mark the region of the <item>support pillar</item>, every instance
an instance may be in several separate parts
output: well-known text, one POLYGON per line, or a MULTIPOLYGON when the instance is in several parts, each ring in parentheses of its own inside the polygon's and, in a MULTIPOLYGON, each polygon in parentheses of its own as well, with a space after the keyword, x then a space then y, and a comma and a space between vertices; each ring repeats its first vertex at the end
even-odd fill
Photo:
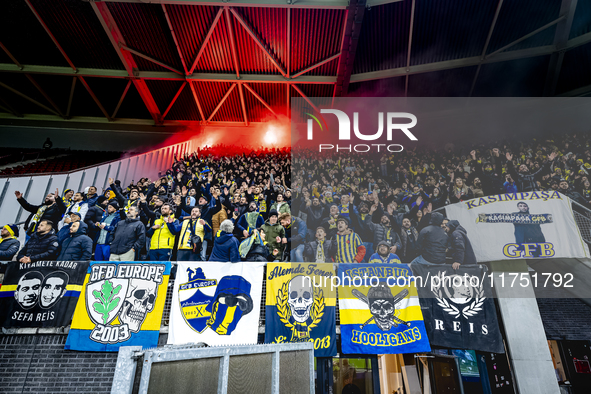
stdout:
POLYGON ((532 285, 528 280, 526 286, 522 286, 520 280, 522 273, 528 274, 528 267, 525 260, 514 260, 512 261, 497 261, 489 263, 493 274, 493 284, 498 299, 498 303, 504 328, 511 366, 516 385, 520 394, 554 394, 560 392, 535 295, 532 285), (518 273, 519 275, 513 286, 510 285, 514 278, 508 273, 518 273))

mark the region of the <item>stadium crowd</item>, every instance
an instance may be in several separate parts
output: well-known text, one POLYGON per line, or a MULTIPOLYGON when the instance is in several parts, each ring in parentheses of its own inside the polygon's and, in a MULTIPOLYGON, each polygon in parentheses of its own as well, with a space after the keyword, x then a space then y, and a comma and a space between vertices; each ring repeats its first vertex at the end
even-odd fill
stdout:
MULTIPOLYGON (((25 224, 28 242, 21 248, 18 241, 18 226, 9 223, 3 227, 0 240, 0 260, 15 259, 23 263, 42 260, 152 260, 208 261, 229 262, 247 261, 366 262, 409 262, 415 259, 436 263, 468 264, 476 261, 465 230, 458 222, 433 211, 453 203, 487 195, 543 190, 559 191, 584 206, 591 206, 591 152, 589 136, 558 134, 549 139, 495 143, 492 149, 484 145, 441 151, 406 150, 400 153, 387 153, 380 156, 347 152, 323 154, 299 149, 292 157, 290 149, 260 151, 247 153, 230 152, 222 147, 206 148, 177 160, 170 170, 154 181, 144 178, 127 185, 110 178, 108 188, 100 193, 93 185, 82 191, 67 190, 48 194, 39 206, 27 202, 19 191, 14 191, 19 203, 30 215, 25 224)), ((39 195, 29 199, 37 203, 39 195)))

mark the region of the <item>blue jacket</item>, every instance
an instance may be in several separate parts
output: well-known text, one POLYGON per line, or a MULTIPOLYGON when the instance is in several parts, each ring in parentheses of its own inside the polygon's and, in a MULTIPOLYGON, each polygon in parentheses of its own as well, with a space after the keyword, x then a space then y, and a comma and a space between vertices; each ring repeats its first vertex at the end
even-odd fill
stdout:
POLYGON ((517 185, 514 181, 513 185, 506 181, 503 185, 506 194, 507 193, 516 193, 518 192, 517 185))
POLYGON ((20 242, 16 238, 10 238, 5 240, 0 243, 0 261, 10 261, 18 251, 20 247, 20 242))
MULTIPOLYGON (((102 228, 97 234, 94 240, 97 243, 99 239, 102 232, 103 231, 107 232, 106 233, 105 244, 108 244, 109 236, 111 232, 112 232, 119 221, 121 220, 120 211, 116 211, 115 213, 114 211, 114 216, 110 224, 105 226, 103 230, 102 228)), ((101 217, 100 223, 104 223, 106 218, 110 215, 106 210, 101 217)))
POLYGON ((292 249, 300 245, 302 245, 306 242, 307 232, 307 227, 306 222, 301 219, 297 217, 292 217, 291 222, 285 229, 286 231, 286 236, 288 244, 290 244, 292 249), (295 229, 296 234, 292 235, 292 229, 295 229))
POLYGON ((88 227, 84 222, 80 222, 80 225, 76 233, 70 235, 65 239, 61 245, 61 251, 56 261, 86 261, 91 259, 92 253, 92 247, 93 243, 91 239, 86 235, 88 227))
POLYGON ((247 213, 246 213, 242 215, 241 215, 236 224, 236 226, 240 232, 240 236, 243 236, 242 231, 247 230, 250 236, 251 235, 252 235, 254 229, 258 228, 264 224, 265 222, 264 218, 259 214, 257 218, 256 223, 254 228, 249 228, 249 226, 246 217, 247 213))
POLYGON ((223 231, 219 231, 218 235, 215 237, 213 249, 209 261, 216 262, 240 262, 241 260, 239 252, 239 242, 231 233, 227 233, 223 231))
POLYGON ((390 253, 389 254, 386 258, 387 259, 383 259, 376 251, 369 259, 369 263, 392 263, 401 264, 401 262, 398 256, 398 255, 390 253))

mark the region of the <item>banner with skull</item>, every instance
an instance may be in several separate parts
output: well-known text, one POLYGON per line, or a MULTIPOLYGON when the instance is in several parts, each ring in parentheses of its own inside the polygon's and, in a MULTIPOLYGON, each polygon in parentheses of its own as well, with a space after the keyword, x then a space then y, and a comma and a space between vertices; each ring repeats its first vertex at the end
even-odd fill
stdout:
POLYGON ((431 345, 457 349, 466 349, 496 353, 504 353, 504 348, 498 322, 496 310, 492 296, 492 289, 485 265, 462 265, 456 271, 449 265, 433 265, 413 264, 412 269, 415 276, 422 278, 422 286, 417 287, 428 335, 431 345))
POLYGON ((396 354, 426 352, 431 350, 415 285, 410 268, 405 264, 338 264, 338 271, 340 283, 338 289, 339 297, 341 340, 342 352, 346 354, 396 354))
POLYGON ((266 288, 265 343, 314 342, 315 357, 330 357, 336 355, 336 321, 335 317, 336 299, 336 288, 331 287, 331 279, 336 275, 332 263, 316 263, 312 264, 288 263, 267 263, 266 288))
POLYGON ((258 330, 262 292, 263 272, 265 263, 252 262, 230 264, 202 262, 179 262, 177 271, 172 300, 168 344, 203 343, 210 345, 257 344, 258 330))
POLYGON ((89 263, 90 262, 41 261, 25 264, 17 262, 9 262, 0 292, 0 326, 8 328, 29 327, 59 327, 68 325, 72 318, 89 263))
POLYGON ((65 349, 87 351, 117 351, 122 346, 134 346, 153 347, 157 345, 168 285, 171 266, 171 262, 111 262, 92 262, 87 272, 82 295, 79 299, 65 347, 65 349))

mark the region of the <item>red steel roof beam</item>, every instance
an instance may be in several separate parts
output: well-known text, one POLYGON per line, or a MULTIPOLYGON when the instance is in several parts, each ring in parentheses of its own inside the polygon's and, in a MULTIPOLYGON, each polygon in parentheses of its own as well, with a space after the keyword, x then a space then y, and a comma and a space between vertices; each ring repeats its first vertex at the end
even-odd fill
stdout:
POLYGON ((40 107, 54 114, 55 115, 60 116, 60 114, 54 110, 35 100, 26 95, 11 87, 1 82, 0 81, 0 86, 27 100, 40 107))
POLYGON ((240 79, 239 68, 237 56, 237 52, 234 38, 234 34, 231 20, 228 7, 226 5, 224 8, 225 14, 228 30, 228 37, 229 37, 232 56, 237 78, 240 79))
POLYGON ((287 55, 286 74, 288 78, 290 77, 291 59, 291 10, 289 7, 287 10, 287 32, 286 37, 287 45, 287 55))
POLYGON ((304 74, 329 62, 341 56, 341 53, 338 53, 325 59, 307 68, 292 76, 292 79, 304 74))
POLYGON ((266 101, 257 93, 246 83, 242 83, 243 86, 252 93, 254 97, 258 99, 264 106, 276 116, 277 116, 276 112, 272 109, 266 101))
POLYGON ((18 66, 20 70, 23 70, 24 66, 20 64, 7 48, 5 46, 2 42, 0 42, 0 46, 11 60, 18 66))
POLYGON ((118 111, 124 99, 125 98, 131 84, 132 83, 129 79, 124 90, 116 107, 112 115, 110 116, 113 118, 115 118, 118 111))
POLYGON ((63 113, 57 105, 45 91, 30 74, 24 74, 27 78, 44 97, 58 113, 62 118, 66 119, 65 115, 63 113))
POLYGON ((191 69, 189 70, 188 75, 192 75, 200 58, 204 52, 205 48, 211 37, 224 10, 221 6, 216 15, 212 24, 209 29, 207 34, 192 65, 191 69))
MULTIPOLYGON (((168 26, 177 50, 177 52, 180 58, 184 71, 187 76, 188 72, 186 65, 185 60, 180 49, 180 47, 175 33, 173 28, 168 14, 166 9, 166 5, 162 3, 162 7, 165 17, 168 26)), ((164 114, 163 117, 164 119, 164 114)))
POLYGON ((236 86, 235 82, 234 84, 232 84, 232 85, 224 96, 218 104, 212 113, 207 120, 207 122, 211 121, 211 120, 228 97, 229 97, 230 94, 236 86))
POLYGON ((68 103, 66 111, 66 117, 69 118, 70 114, 71 107, 73 100, 74 93, 77 80, 77 77, 73 77, 68 103))
POLYGON ((343 35, 341 41, 341 56, 339 60, 337 75, 337 81, 335 85, 333 96, 333 103, 335 96, 342 96, 347 94, 354 62, 358 42, 361 30, 366 4, 366 0, 351 0, 345 20, 345 25, 343 29, 343 35))
POLYGON ((170 66, 151 57, 139 51, 129 47, 120 43, 119 45, 121 49, 125 50, 145 59, 153 63, 170 70, 180 75, 184 76, 184 74, 180 71, 170 66))
POLYGON ((199 111, 202 121, 205 121, 205 117, 197 95, 196 89, 193 82, 191 81, 189 81, 189 85, 191 89, 193 97, 195 101, 197 107, 199 111))
POLYGON ((137 64, 131 53, 121 49, 119 45, 127 45, 106 3, 104 2, 90 2, 93 9, 123 64, 129 76, 133 78, 133 82, 141 98, 156 124, 162 124, 160 111, 145 81, 138 78, 139 72, 137 64))
POLYGON ((187 83, 186 80, 181 86, 166 109, 164 112, 162 116, 162 119, 164 119, 174 104, 177 100, 181 93, 185 87, 187 83))
POLYGON ((77 71, 77 69, 72 62, 58 42, 54 35, 51 32, 48 27, 43 20, 31 3, 30 0, 25 0, 26 3, 45 30, 52 40, 67 62, 74 71, 77 71))
POLYGON ((244 119, 245 125, 246 126, 250 125, 249 124, 247 116, 246 106, 245 104, 244 93, 242 87, 242 83, 240 82, 239 81, 238 85, 240 97, 241 105, 244 119))
POLYGON ((109 114, 107 112, 100 102, 98 98, 94 93, 83 77, 80 76, 78 77, 80 81, 86 89, 101 111, 108 120, 111 121, 113 120, 109 114))
POLYGON ((318 112, 320 112, 320 111, 317 107, 301 90, 297 85, 298 84, 291 84, 291 85, 308 103, 309 104, 318 112))
POLYGON ((279 63, 271 53, 267 49, 260 39, 249 25, 238 13, 235 9, 230 7, 229 9, 233 14, 238 21, 255 42, 262 50, 267 56, 270 60, 284 77, 288 76, 279 63))

